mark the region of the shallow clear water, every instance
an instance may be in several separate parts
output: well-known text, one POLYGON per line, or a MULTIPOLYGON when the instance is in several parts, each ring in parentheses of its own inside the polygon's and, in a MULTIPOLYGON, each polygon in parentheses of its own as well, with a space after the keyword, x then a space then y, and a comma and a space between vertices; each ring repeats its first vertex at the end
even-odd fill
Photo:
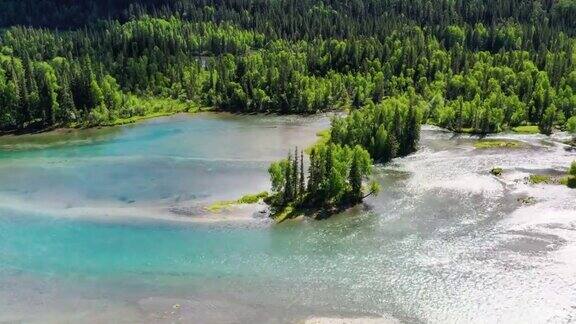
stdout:
POLYGON ((267 190, 267 178, 266 169, 270 162, 286 156, 288 150, 297 145, 304 146, 314 142, 317 130, 328 127, 329 119, 321 116, 308 119, 293 117, 266 117, 205 114, 191 116, 182 115, 160 119, 136 125, 106 129, 0 139, 0 206, 8 198, 10 207, 14 207, 14 201, 43 208, 50 207, 60 209, 64 208, 139 205, 174 205, 181 201, 200 200, 213 200, 235 198, 242 194, 267 190))
POLYGON ((523 150, 474 150, 474 138, 460 137, 426 126, 420 152, 377 169, 377 178, 383 185, 382 193, 356 209, 326 221, 295 223, 273 226, 258 218, 250 222, 210 224, 176 223, 134 218, 112 222, 105 218, 59 217, 58 211, 75 206, 173 205, 181 202, 229 197, 265 188, 267 162, 279 158, 292 146, 313 142, 316 130, 327 126, 326 118, 307 120, 296 118, 204 115, 172 118, 89 134, 53 140, 42 137, 4 143, 0 161, 0 195, 4 196, 0 211, 0 320, 105 322, 113 319, 128 322, 154 321, 215 322, 292 322, 311 316, 392 316, 405 322, 570 322, 576 319, 576 193, 560 186, 530 186, 522 180, 531 171, 561 173, 576 155, 554 141, 538 136, 509 136, 527 143, 523 150), (496 165, 506 170, 499 180, 488 173, 496 165), (533 196, 537 203, 525 206, 517 199, 533 196))

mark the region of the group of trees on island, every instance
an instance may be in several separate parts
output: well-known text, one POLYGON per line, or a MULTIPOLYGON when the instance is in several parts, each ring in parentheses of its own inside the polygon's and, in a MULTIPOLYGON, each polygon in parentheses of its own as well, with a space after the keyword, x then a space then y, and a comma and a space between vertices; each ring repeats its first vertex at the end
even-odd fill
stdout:
POLYGON ((424 103, 417 95, 413 94, 391 99, 387 99, 379 104, 372 104, 354 111, 346 117, 335 117, 332 121, 328 142, 314 145, 310 151, 310 161, 306 178, 303 152, 290 154, 287 159, 272 164, 269 169, 272 188, 271 205, 280 211, 288 207, 299 209, 319 207, 325 208, 352 205, 362 201, 366 196, 379 192, 378 184, 373 181, 367 191, 362 184, 370 176, 373 160, 384 163, 396 157, 406 156, 416 150, 420 136, 421 117, 419 108, 424 103))
MULTIPOLYGON (((272 186, 273 194, 269 199, 272 206, 280 211, 288 207, 300 209, 323 207, 322 208, 338 207, 344 205, 353 205, 364 199, 363 180, 371 174, 372 160, 369 153, 361 146, 350 147, 332 143, 318 145, 311 149, 310 162, 306 177, 303 152, 296 151, 294 155, 289 154, 287 159, 273 163, 269 169, 272 186)), ((371 193, 378 191, 376 183, 371 186, 371 193)))

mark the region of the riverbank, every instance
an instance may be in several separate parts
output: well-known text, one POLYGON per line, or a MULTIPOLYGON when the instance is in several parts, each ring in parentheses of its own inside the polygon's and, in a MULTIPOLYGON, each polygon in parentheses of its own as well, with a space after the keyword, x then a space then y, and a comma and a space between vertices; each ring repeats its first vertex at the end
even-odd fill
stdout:
POLYGON ((16 130, 4 132, 0 131, 0 137, 41 134, 65 132, 74 129, 91 129, 125 125, 132 124, 147 120, 161 117, 165 117, 181 113, 188 113, 192 114, 200 112, 206 112, 215 110, 211 107, 200 107, 192 103, 188 103, 168 98, 140 98, 135 96, 131 98, 133 102, 130 109, 136 113, 129 117, 107 115, 98 120, 78 122, 71 122, 66 125, 54 126, 45 128, 41 126, 33 126, 20 130, 16 130))
POLYGON ((356 203, 348 203, 335 206, 323 207, 296 208, 292 206, 285 207, 270 215, 276 224, 279 224, 291 220, 301 219, 305 217, 315 220, 325 220, 333 216, 347 212, 361 206, 365 206, 363 201, 356 203))
POLYGON ((268 210, 266 205, 260 202, 245 204, 230 205, 218 210, 211 209, 212 203, 185 204, 177 206, 161 206, 147 205, 137 206, 111 205, 72 207, 68 207, 56 205, 49 206, 43 205, 35 205, 15 197, 3 195, 0 199, 0 210, 15 212, 19 214, 25 214, 42 215, 51 217, 73 219, 83 219, 101 222, 107 222, 120 223, 128 221, 154 221, 201 224, 233 223, 262 223, 268 219, 268 210))

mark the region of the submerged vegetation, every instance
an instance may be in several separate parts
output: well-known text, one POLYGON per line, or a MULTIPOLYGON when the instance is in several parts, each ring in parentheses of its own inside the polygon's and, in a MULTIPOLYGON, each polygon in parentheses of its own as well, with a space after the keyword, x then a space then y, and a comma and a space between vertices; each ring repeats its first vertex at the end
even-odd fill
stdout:
POLYGON ((259 202, 268 198, 270 194, 267 192, 263 192, 256 194, 249 194, 242 197, 236 200, 230 200, 218 201, 211 204, 205 209, 213 213, 218 213, 224 210, 229 209, 237 205, 251 204, 255 204, 259 202))

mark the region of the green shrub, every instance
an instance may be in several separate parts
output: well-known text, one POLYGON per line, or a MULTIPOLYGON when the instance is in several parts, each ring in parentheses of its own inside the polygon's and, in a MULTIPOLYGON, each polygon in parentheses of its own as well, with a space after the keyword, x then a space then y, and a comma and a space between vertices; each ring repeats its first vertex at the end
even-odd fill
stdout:
POLYGON ((523 134, 538 134, 540 131, 538 126, 536 125, 529 125, 525 126, 518 126, 513 128, 512 131, 516 133, 523 134))
POLYGON ((263 199, 265 199, 269 196, 268 192, 262 192, 257 194, 251 195, 246 195, 237 200, 237 203, 242 204, 254 204, 258 202, 263 199))
POLYGON ((490 171, 491 174, 495 176, 499 176, 503 173, 503 169, 498 167, 494 168, 490 171))
POLYGON ((574 117, 569 118, 567 122, 566 123, 566 129, 569 133, 574 134, 576 134, 576 116, 572 116, 574 117))
POLYGON ((546 175, 530 175, 529 178, 529 182, 532 184, 549 184, 552 182, 552 178, 550 176, 546 175))
POLYGON ((572 162, 572 163, 568 173, 572 176, 576 177, 576 161, 572 162))
POLYGON ((497 139, 487 139, 483 140, 480 140, 475 143, 474 142, 474 147, 478 149, 482 149, 503 148, 520 148, 524 146, 522 142, 517 141, 513 140, 497 139))
POLYGON ((569 179, 568 177, 567 185, 569 188, 576 189, 576 177, 570 177, 569 179))

